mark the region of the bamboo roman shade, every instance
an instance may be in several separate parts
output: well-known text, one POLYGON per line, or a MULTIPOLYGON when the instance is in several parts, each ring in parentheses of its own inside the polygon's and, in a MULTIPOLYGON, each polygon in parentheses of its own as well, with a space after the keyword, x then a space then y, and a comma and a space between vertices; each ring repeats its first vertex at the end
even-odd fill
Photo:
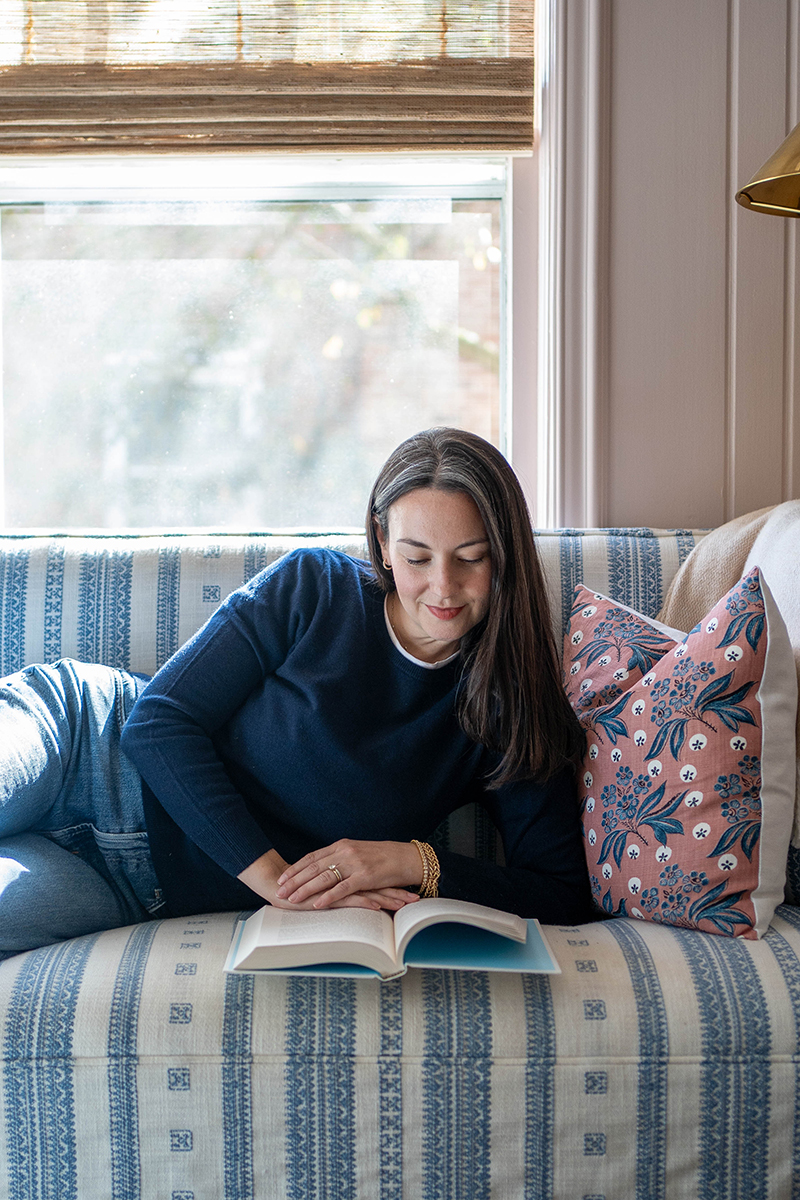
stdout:
POLYGON ((286 151, 458 150, 508 152, 531 150, 533 134, 533 0, 226 0, 0 0, 0 154, 77 152, 286 151))

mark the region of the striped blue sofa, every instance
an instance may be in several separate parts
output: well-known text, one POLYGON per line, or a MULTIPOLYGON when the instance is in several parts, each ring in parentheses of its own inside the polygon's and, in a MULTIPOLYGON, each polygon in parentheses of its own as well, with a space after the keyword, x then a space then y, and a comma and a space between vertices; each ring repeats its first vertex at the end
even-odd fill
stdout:
MULTIPOLYGON (((238 914, 200 915, 111 931, 17 956, 0 965, 0 1196, 18 1200, 353 1200, 727 1200, 800 1196, 800 910, 783 905, 762 942, 735 941, 621 919, 546 931, 563 973, 553 977, 414 971, 392 982, 228 976, 221 970, 238 914)), ((6 673, 28 662, 71 656, 151 673, 201 624, 227 592, 295 544, 322 543, 362 555, 359 536, 284 536, 8 537, 0 540, 0 665, 6 673)), ((692 532, 628 530, 541 532, 538 539, 560 627, 578 581, 655 616, 671 578, 695 542, 692 532)), ((436 834, 442 843, 468 853, 497 854, 496 839, 480 813, 464 809, 436 834)))

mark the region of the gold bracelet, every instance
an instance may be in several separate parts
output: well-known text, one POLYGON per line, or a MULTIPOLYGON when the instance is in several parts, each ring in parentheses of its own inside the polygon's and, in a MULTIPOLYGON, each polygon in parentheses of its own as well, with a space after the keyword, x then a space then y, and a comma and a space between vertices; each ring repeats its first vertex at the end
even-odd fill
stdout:
POLYGON ((427 857, 423 848, 423 844, 416 839, 412 839, 411 844, 415 846, 420 856, 422 863, 423 877, 418 889, 419 896, 423 896, 426 892, 429 874, 429 869, 427 857))
POLYGON ((419 889, 419 897, 424 898, 434 898, 438 896, 438 884, 440 876, 440 866, 437 855, 431 846, 412 838, 411 844, 415 845, 421 857, 423 869, 423 877, 419 889))
POLYGON ((440 875, 440 866, 438 858, 434 850, 429 844, 425 843, 425 850, 428 857, 429 871, 429 877, 425 894, 425 898, 434 898, 438 896, 438 886, 440 875))

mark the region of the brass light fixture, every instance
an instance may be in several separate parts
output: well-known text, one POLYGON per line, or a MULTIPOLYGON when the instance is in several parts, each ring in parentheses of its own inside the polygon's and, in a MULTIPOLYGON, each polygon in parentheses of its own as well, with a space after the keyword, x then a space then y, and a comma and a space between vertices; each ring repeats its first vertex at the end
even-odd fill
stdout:
POLYGON ((755 211, 772 215, 800 217, 800 124, 798 124, 747 185, 738 191, 735 197, 738 203, 755 211))

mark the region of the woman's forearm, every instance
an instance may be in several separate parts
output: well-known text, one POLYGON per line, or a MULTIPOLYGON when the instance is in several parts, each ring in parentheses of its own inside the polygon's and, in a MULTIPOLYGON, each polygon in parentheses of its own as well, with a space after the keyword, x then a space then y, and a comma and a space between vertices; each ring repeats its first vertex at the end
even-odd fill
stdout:
POLYGON ((278 880, 288 864, 275 849, 271 849, 254 861, 237 876, 239 880, 271 904, 276 898, 278 880))

